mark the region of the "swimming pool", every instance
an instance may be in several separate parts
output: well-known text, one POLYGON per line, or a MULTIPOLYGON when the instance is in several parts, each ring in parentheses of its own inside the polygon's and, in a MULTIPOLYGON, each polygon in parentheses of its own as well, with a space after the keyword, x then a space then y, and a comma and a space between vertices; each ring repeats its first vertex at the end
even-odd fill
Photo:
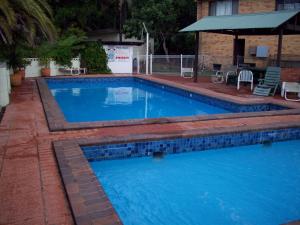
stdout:
MULTIPOLYGON (((155 159, 151 157, 131 158, 124 160, 109 160, 89 162, 92 168, 124 224, 223 224, 277 224, 286 223, 300 218, 300 140, 288 141, 254 145, 225 148, 217 151, 208 151, 192 152, 185 154, 174 154, 168 155, 161 159, 155 159)), ((117 145, 120 150, 125 152, 124 145, 117 145)), ((284 137, 285 131, 278 135, 284 137)), ((271 137, 275 135, 265 135, 271 137)), ((118 151, 117 147, 114 151, 118 151)))
POLYGON ((157 118, 174 117, 179 117, 218 114, 223 114, 243 112, 255 112, 288 109, 282 106, 271 104, 264 104, 242 105, 227 101, 218 99, 165 85, 142 79, 130 77, 116 78, 83 78, 51 79, 46 80, 47 84, 59 106, 67 122, 84 122, 107 121, 157 118))

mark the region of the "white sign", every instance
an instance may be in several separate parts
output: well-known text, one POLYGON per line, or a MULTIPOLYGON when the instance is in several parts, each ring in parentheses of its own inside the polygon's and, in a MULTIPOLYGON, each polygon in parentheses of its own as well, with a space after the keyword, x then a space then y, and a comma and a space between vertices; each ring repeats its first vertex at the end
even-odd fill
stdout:
POLYGON ((133 47, 129 46, 121 46, 105 45, 104 48, 106 52, 108 59, 108 67, 111 69, 112 73, 132 73, 132 63, 133 47))

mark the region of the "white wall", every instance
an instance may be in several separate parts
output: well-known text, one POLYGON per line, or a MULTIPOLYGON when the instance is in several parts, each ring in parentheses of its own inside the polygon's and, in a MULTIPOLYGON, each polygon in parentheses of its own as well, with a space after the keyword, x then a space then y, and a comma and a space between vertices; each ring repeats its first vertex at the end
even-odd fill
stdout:
POLYGON ((25 77, 37 77, 41 76, 41 68, 42 68, 40 64, 39 63, 38 58, 28 58, 26 59, 30 61, 30 64, 25 67, 25 77))
MULTIPOLYGON (((25 67, 25 77, 37 77, 41 76, 41 69, 44 67, 40 65, 39 62, 38 58, 28 58, 27 60, 31 61, 30 62, 30 64, 25 67)), ((55 61, 50 61, 50 71, 51 69, 50 75, 52 76, 63 75, 65 74, 58 69, 62 68, 63 67, 55 63, 55 61)), ((73 58, 71 62, 72 63, 71 67, 74 68, 80 68, 80 58, 73 58)))
POLYGON ((104 48, 106 52, 108 59, 108 67, 111 69, 112 73, 132 73, 133 53, 133 48, 132 46, 112 45, 105 45, 104 48))
POLYGON ((6 67, 6 64, 2 63, 0 63, 0 106, 5 106, 9 104, 9 96, 11 89, 10 82, 10 78, 9 71, 6 67))

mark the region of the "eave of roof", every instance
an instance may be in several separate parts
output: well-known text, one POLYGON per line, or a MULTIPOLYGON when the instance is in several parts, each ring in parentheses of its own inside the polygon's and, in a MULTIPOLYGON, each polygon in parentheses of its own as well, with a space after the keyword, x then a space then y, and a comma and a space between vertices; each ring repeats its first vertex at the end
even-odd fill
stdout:
MULTIPOLYGON (((179 31, 182 32, 197 32, 195 31, 204 32, 221 33, 225 34, 254 35, 271 35, 278 34, 279 27, 284 24, 295 16, 299 15, 300 11, 298 10, 287 10, 283 11, 277 11, 265 13, 243 14, 234 15, 226 16, 208 16, 203 18, 179 31)), ((285 34, 299 34, 299 31, 291 29, 285 32, 285 34)))

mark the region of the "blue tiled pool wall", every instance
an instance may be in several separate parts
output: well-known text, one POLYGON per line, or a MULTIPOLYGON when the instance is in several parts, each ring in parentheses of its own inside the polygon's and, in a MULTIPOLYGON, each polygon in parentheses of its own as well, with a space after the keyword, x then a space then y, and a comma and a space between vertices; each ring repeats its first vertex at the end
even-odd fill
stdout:
POLYGON ((81 148, 88 161, 96 161, 121 158, 136 157, 151 156, 155 152, 162 152, 167 154, 171 154, 196 151, 200 151, 212 149, 218 149, 220 148, 237 146, 258 144, 271 141, 270 142, 300 139, 300 128, 288 128, 286 129, 250 132, 236 133, 225 134, 210 136, 198 136, 186 138, 171 139, 148 141, 117 144, 113 144, 90 146, 82 146, 81 148))
POLYGON ((155 86, 177 94, 191 98, 205 103, 211 105, 223 108, 229 111, 238 113, 239 112, 253 112, 264 111, 279 110, 288 109, 282 106, 271 104, 260 104, 242 105, 228 101, 222 100, 208 96, 204 95, 197 94, 189 91, 177 88, 151 81, 134 77, 97 77, 93 78, 63 78, 65 79, 56 78, 46 79, 48 85, 51 87, 51 84, 64 83, 72 84, 76 84, 85 83, 85 85, 90 84, 92 87, 95 82, 102 82, 115 83, 117 86, 117 81, 134 81, 148 85, 155 86))
POLYGON ((158 87, 180 95, 198 100, 207 104, 223 108, 229 111, 234 112, 251 112, 264 111, 279 110, 288 109, 284 107, 279 105, 269 104, 260 104, 242 105, 228 101, 224 100, 222 100, 208 96, 195 93, 185 90, 162 84, 147 80, 137 78, 133 78, 138 82, 140 82, 145 84, 149 84, 153 86, 157 86, 158 87))

